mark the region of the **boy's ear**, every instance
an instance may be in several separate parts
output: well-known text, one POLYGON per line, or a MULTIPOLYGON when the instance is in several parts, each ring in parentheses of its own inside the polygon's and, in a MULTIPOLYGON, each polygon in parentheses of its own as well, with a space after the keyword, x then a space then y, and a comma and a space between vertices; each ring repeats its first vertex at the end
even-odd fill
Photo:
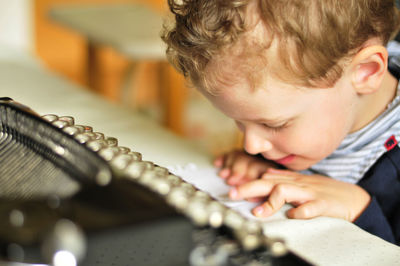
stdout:
POLYGON ((375 92, 379 89, 384 77, 387 70, 387 65, 388 55, 387 51, 385 47, 381 45, 371 45, 373 46, 368 46, 360 50, 354 57, 351 64, 352 76, 352 83, 357 92, 361 94, 367 94, 375 92))

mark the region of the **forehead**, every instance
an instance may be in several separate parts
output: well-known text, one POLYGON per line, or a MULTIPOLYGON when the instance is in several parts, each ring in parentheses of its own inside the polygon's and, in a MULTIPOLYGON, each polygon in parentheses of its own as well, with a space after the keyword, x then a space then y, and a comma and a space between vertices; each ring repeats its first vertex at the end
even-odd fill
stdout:
POLYGON ((260 84, 260 88, 253 89, 247 82, 238 82, 232 85, 221 86, 218 93, 211 94, 203 90, 202 93, 213 103, 215 107, 219 109, 228 116, 236 120, 250 121, 282 120, 291 118, 306 108, 310 104, 311 98, 307 97, 309 93, 308 90, 296 88, 292 86, 285 84, 271 78, 264 78, 260 84))

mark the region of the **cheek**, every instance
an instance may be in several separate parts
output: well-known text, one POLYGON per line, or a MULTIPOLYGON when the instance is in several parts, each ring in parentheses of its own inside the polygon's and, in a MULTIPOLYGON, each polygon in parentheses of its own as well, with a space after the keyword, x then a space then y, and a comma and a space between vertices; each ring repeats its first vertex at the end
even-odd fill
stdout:
POLYGON ((320 160, 332 153, 339 145, 346 134, 346 127, 344 121, 336 117, 332 117, 328 120, 323 114, 318 114, 300 120, 289 130, 281 134, 277 142, 277 148, 283 152, 297 154, 311 159, 320 160))

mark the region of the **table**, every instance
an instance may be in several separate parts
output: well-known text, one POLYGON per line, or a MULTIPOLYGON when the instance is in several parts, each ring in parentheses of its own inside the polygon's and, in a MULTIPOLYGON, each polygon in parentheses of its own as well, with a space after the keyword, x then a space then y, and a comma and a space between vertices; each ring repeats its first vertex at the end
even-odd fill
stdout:
MULTIPOLYGON (((66 81, 45 69, 29 57, 14 56, 11 60, 9 52, 2 48, 0 52, 0 96, 8 96, 29 106, 41 114, 54 113, 60 115, 74 116, 77 124, 91 125, 95 130, 117 138, 120 146, 126 146, 143 154, 143 159, 153 161, 162 166, 185 165, 189 163, 195 163, 199 169, 198 174, 202 176, 202 169, 211 169, 211 158, 207 153, 199 149, 195 143, 183 139, 175 135, 143 116, 127 108, 110 103, 97 95, 66 81)), ((265 223, 265 228, 269 236, 281 237, 285 239, 290 249, 318 265, 397 265, 400 260, 400 247, 388 243, 362 230, 353 224, 343 220, 324 217, 308 220, 301 220, 285 219, 283 209, 277 215, 265 223)))

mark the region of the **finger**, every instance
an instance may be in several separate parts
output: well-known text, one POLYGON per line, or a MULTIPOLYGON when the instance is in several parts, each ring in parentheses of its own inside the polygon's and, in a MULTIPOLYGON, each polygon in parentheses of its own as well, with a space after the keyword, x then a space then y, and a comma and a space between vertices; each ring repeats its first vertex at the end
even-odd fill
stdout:
POLYGON ((277 183, 285 181, 287 182, 292 181, 292 182, 296 180, 296 178, 292 176, 283 175, 279 174, 272 174, 268 172, 266 173, 264 173, 261 177, 261 179, 266 180, 270 180, 270 181, 274 180, 277 183))
POLYGON ((269 174, 278 175, 282 175, 287 176, 294 177, 298 176, 298 173, 290 170, 281 169, 273 168, 268 168, 267 173, 269 174))
POLYGON ((223 167, 224 163, 224 155, 220 155, 222 156, 218 156, 214 161, 214 166, 219 168, 223 167))
POLYGON ((224 155, 223 169, 224 168, 231 168, 235 161, 235 159, 237 155, 237 153, 235 152, 231 152, 224 155))
POLYGON ((231 170, 228 168, 224 168, 222 169, 218 172, 218 174, 219 176, 224 179, 228 178, 231 174, 231 170))
POLYGON ((295 208, 293 208, 287 211, 287 215, 289 218, 298 219, 309 219, 317 217, 322 215, 325 208, 324 203, 323 205, 322 201, 313 200, 305 203, 295 208))
POLYGON ((297 205, 301 204, 309 200, 313 197, 308 190, 298 186, 294 184, 284 183, 280 183, 275 185, 271 191, 269 195, 268 200, 263 204, 255 208, 253 212, 256 216, 263 217, 267 217, 277 212, 284 204, 289 203, 293 203, 293 202, 297 205))
POLYGON ((236 199, 236 200, 240 199, 256 197, 261 197, 268 196, 272 189, 274 185, 272 182, 266 180, 258 179, 260 180, 255 180, 238 186, 230 190, 229 195, 231 199, 236 199))
POLYGON ((229 185, 234 186, 240 185, 246 182, 247 178, 246 180, 245 176, 237 174, 233 174, 227 179, 226 183, 229 185))
POLYGON ((253 197, 251 198, 247 198, 246 201, 253 202, 262 202, 266 200, 266 197, 253 197))
POLYGON ((261 177, 263 173, 265 173, 269 167, 267 164, 264 164, 258 161, 254 161, 250 162, 248 167, 247 174, 246 176, 251 179, 257 179, 261 177))

